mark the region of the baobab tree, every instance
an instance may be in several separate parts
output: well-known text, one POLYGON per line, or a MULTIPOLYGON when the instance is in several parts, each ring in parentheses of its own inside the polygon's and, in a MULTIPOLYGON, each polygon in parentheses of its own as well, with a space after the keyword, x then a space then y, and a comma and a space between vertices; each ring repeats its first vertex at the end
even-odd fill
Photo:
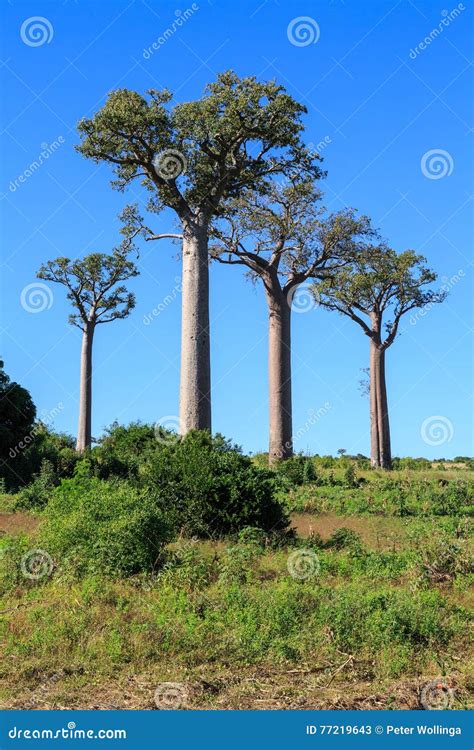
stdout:
POLYGON ((282 183, 272 183, 265 192, 248 191, 224 205, 223 216, 212 224, 211 231, 214 241, 211 247, 211 256, 223 264, 244 265, 253 279, 260 279, 264 287, 268 309, 269 333, 268 355, 269 371, 269 464, 293 455, 292 424, 291 346, 291 318, 292 306, 299 286, 309 279, 334 274, 373 233, 367 217, 357 217, 354 210, 347 210, 327 216, 321 204, 321 194, 315 182, 295 177, 282 183))
POLYGON ((37 276, 42 279, 61 284, 67 288, 67 296, 75 311, 69 318, 69 322, 82 331, 82 342, 80 376, 80 399, 78 429, 76 451, 82 452, 91 446, 92 386, 92 353, 94 334, 97 325, 110 322, 127 317, 135 305, 135 296, 126 289, 122 282, 138 275, 138 271, 133 262, 128 259, 125 251, 119 249, 110 254, 93 253, 80 260, 72 261, 68 258, 62 257, 49 261, 39 269, 37 276))
POLYGON ((442 302, 447 294, 425 288, 437 279, 437 275, 425 265, 427 259, 411 250, 399 254, 385 244, 368 246, 363 252, 358 252, 349 265, 330 276, 316 282, 313 286, 313 292, 321 305, 347 316, 357 323, 370 340, 369 392, 370 396, 371 467, 391 469, 391 446, 389 416, 387 396, 385 354, 396 338, 402 316, 414 309, 442 302))
POLYGON ((112 164, 116 175, 112 185, 121 190, 138 178, 150 192, 147 210, 158 213, 167 207, 173 210, 179 222, 180 231, 154 235, 153 239, 173 238, 182 240, 182 317, 180 407, 180 431, 184 433, 191 429, 211 429, 209 298, 209 223, 219 213, 223 201, 247 188, 259 189, 270 175, 285 174, 294 169, 317 177, 320 173, 319 157, 308 150, 301 141, 302 115, 307 111, 274 82, 258 82, 254 77, 242 78, 230 71, 219 75, 216 81, 208 86, 202 99, 170 106, 172 96, 169 91, 150 90, 147 98, 136 92, 124 89, 111 92, 103 108, 90 119, 83 119, 78 126, 82 141, 77 149, 88 159, 112 164))

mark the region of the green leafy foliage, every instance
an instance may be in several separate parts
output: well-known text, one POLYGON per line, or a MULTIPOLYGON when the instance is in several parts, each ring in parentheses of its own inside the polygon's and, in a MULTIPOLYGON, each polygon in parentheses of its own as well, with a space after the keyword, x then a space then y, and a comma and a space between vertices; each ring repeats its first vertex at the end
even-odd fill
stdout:
POLYGON ((60 257, 41 266, 37 274, 38 278, 61 284, 67 288, 67 297, 73 306, 74 312, 69 318, 69 322, 82 330, 92 327, 96 324, 109 322, 127 317, 135 305, 135 296, 120 283, 138 275, 138 271, 135 265, 127 256, 131 246, 125 242, 110 255, 102 253, 93 253, 82 259, 72 261, 65 257, 60 257))
POLYGON ((298 454, 276 464, 275 469, 279 475, 287 479, 290 484, 297 486, 310 482, 315 481, 317 477, 312 459, 301 454, 298 454))
POLYGON ((11 381, 4 369, 4 363, 0 360, 0 475, 5 481, 6 489, 16 489, 28 480, 31 474, 28 460, 25 455, 24 450, 32 440, 32 432, 36 415, 36 408, 29 392, 17 383, 11 381), (20 448, 20 444, 25 447, 20 448))
MULTIPOLYGON (((157 451, 161 447, 157 441, 154 426, 138 422, 134 422, 126 426, 115 423, 107 428, 97 447, 90 454, 94 474, 105 479, 111 477, 134 478, 138 477, 140 466, 145 463, 147 456, 157 451)), ((174 439, 171 433, 167 437, 174 439)))
POLYGON ((276 488, 275 477, 271 471, 256 468, 250 460, 221 436, 211 437, 207 432, 190 432, 184 438, 171 442, 161 443, 155 453, 149 455, 140 472, 139 482, 164 498, 176 524, 185 529, 187 534, 213 537, 235 533, 247 526, 254 526, 269 531, 279 531, 288 527, 288 519, 282 506, 274 497, 276 488))
POLYGON ((44 523, 41 530, 41 542, 61 567, 70 568, 79 574, 97 572, 112 576, 125 576, 142 571, 152 570, 158 563, 165 543, 172 539, 172 528, 160 504, 152 493, 132 486, 125 481, 105 482, 97 478, 87 476, 87 462, 83 463, 74 478, 62 481, 60 486, 56 488, 44 512, 44 523))
POLYGON ((30 484, 26 486, 20 491, 17 503, 17 508, 28 509, 42 509, 47 503, 58 481, 56 472, 52 462, 47 459, 43 459, 41 465, 39 474, 30 484))
MULTIPOLYGON (((306 110, 273 81, 260 82, 254 77, 240 78, 230 70, 218 75, 217 80, 209 85, 200 99, 169 107, 172 96, 168 90, 150 90, 147 97, 124 88, 111 92, 104 106, 91 118, 85 118, 77 125, 82 141, 78 149, 84 156, 97 162, 106 161, 113 165, 116 176, 115 187, 123 189, 138 176, 153 195, 148 206, 151 211, 159 211, 165 206, 172 207, 183 219, 190 210, 204 209, 209 217, 218 213, 221 200, 236 195, 243 189, 262 186, 268 175, 286 174, 298 166, 302 174, 319 175, 318 159, 301 143, 302 117, 306 110), (168 153, 176 154, 181 168, 168 171, 160 167, 160 159, 168 153)), ((126 234, 130 226, 133 210, 126 218, 126 234)))

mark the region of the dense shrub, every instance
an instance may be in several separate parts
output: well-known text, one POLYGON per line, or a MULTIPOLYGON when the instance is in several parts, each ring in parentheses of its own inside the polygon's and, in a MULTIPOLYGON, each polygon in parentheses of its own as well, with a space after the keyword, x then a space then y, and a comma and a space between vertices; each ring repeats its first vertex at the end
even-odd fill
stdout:
POLYGON ((354 549, 362 549, 362 540, 359 534, 355 531, 346 527, 340 527, 334 531, 326 542, 324 546, 329 549, 341 550, 345 548, 354 549))
POLYGON ((50 498, 54 488, 58 483, 57 475, 52 462, 47 459, 43 459, 39 473, 31 483, 20 490, 17 502, 16 507, 20 509, 42 509, 47 503, 50 498))
POLYGON ((63 480, 55 490, 44 512, 45 520, 41 529, 41 544, 55 559, 59 567, 71 568, 79 574, 97 572, 112 576, 123 576, 154 569, 158 562, 164 545, 172 538, 171 526, 156 497, 145 490, 137 488, 122 480, 106 482, 97 478, 85 476, 86 471, 82 470, 73 479, 63 480))
POLYGON ((173 515, 175 523, 189 534, 207 537, 214 537, 235 533, 247 526, 253 526, 269 531, 278 531, 288 527, 289 520, 281 504, 275 499, 276 481, 273 472, 257 468, 247 456, 220 436, 212 437, 207 432, 190 432, 184 438, 161 443, 159 449, 149 455, 140 472, 139 483, 154 490, 156 495, 163 499, 173 515))
POLYGON ((295 486, 317 481, 318 477, 314 465, 313 459, 302 454, 298 454, 282 461, 276 465, 275 469, 277 473, 291 484, 295 486))
POLYGON ((147 455, 156 451, 161 446, 156 437, 155 428, 151 425, 135 422, 123 427, 117 423, 112 424, 106 431, 98 446, 94 448, 90 455, 94 473, 101 478, 107 479, 112 476, 127 478, 138 476, 140 466, 146 459, 147 455))

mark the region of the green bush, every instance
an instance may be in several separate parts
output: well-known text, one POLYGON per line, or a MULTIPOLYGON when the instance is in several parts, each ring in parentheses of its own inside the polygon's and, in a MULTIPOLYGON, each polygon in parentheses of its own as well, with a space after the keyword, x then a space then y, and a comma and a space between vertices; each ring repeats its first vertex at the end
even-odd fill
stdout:
POLYGON ((258 527, 266 531, 280 531, 288 527, 289 521, 285 510, 275 497, 277 483, 273 472, 257 468, 247 456, 220 436, 212 437, 206 432, 190 432, 183 439, 160 443, 160 448, 147 457, 147 463, 141 468, 139 480, 141 486, 148 487, 165 502, 173 517, 174 523, 188 535, 196 535, 202 537, 215 537, 236 533, 246 526, 258 527))
POLYGON ((28 485, 20 491, 16 507, 22 509, 40 509, 44 508, 50 498, 55 486, 58 484, 57 474, 51 461, 47 459, 43 459, 41 465, 39 475, 28 485))
POLYGON ((293 485, 298 486, 308 482, 313 482, 316 478, 316 474, 313 463, 311 458, 299 454, 279 462, 275 467, 278 474, 288 480, 293 485))
POLYGON ((133 478, 138 476, 140 466, 144 463, 148 454, 152 453, 160 448, 160 443, 156 440, 155 428, 151 425, 135 422, 125 426, 114 423, 106 429, 104 437, 100 440, 100 444, 91 451, 90 457, 93 468, 93 473, 101 478, 106 479, 110 477, 133 478))
POLYGON ((362 540, 359 534, 350 528, 342 527, 334 531, 324 545, 328 549, 332 549, 339 550, 347 548, 354 549, 358 549, 362 548, 362 540))
POLYGON ((44 521, 40 531, 41 546, 53 556, 60 568, 71 568, 79 575, 96 572, 111 576, 125 576, 140 572, 153 570, 159 562, 163 547, 172 537, 171 526, 162 509, 162 505, 151 492, 131 486, 127 481, 106 482, 97 478, 86 476, 87 467, 82 466, 77 475, 72 479, 62 481, 60 486, 55 489, 44 513, 44 521))
POLYGON ((354 464, 350 463, 346 468, 344 472, 344 485, 349 488, 353 488, 358 486, 354 464))

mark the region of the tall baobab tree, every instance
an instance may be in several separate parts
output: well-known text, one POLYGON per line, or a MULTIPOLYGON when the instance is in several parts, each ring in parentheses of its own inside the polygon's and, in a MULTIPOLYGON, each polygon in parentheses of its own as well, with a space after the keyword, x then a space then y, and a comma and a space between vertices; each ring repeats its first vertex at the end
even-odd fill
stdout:
POLYGON ((127 317, 135 305, 135 297, 120 283, 138 275, 136 267, 121 250, 115 250, 111 255, 96 253, 91 254, 80 260, 72 261, 64 256, 43 264, 36 275, 40 278, 66 286, 67 296, 75 311, 69 318, 69 322, 82 331, 82 342, 80 376, 80 398, 79 417, 76 450, 82 452, 91 446, 92 384, 92 351, 94 334, 97 325, 110 322, 127 317))
POLYGON ((258 82, 254 77, 242 78, 230 71, 219 75, 216 81, 208 85, 202 99, 170 106, 172 96, 169 91, 149 90, 148 98, 129 90, 112 91, 104 107, 90 119, 83 119, 78 126, 82 142, 77 148, 83 155, 97 162, 107 161, 114 167, 116 179, 111 185, 122 190, 137 178, 151 192, 147 210, 158 213, 167 207, 173 210, 179 222, 180 231, 154 235, 154 240, 172 236, 182 240, 182 318, 180 408, 180 429, 183 434, 190 429, 211 429, 209 298, 209 223, 219 213, 222 202, 247 188, 259 189, 270 175, 283 175, 296 168, 302 173, 319 176, 318 156, 310 152, 301 141, 302 115, 307 111, 274 82, 258 82))
POLYGON ((294 177, 284 183, 270 185, 265 193, 247 191, 238 198, 226 203, 224 216, 213 223, 211 254, 220 263, 246 266, 252 279, 261 279, 264 287, 268 309, 269 331, 269 463, 273 464, 292 455, 291 316, 292 308, 298 288, 309 279, 335 273, 359 247, 363 247, 367 237, 374 235, 367 217, 357 217, 352 209, 326 216, 321 203, 321 194, 314 181, 294 177))
POLYGON ((355 255, 351 263, 337 273, 315 283, 313 289, 319 304, 349 317, 359 325, 370 340, 370 365, 369 374, 371 445, 371 466, 386 469, 391 469, 391 445, 388 403, 387 399, 385 354, 396 338, 402 316, 412 310, 444 301, 446 294, 425 288, 437 279, 437 275, 425 265, 426 259, 410 249, 399 254, 384 244, 372 245, 355 255))

